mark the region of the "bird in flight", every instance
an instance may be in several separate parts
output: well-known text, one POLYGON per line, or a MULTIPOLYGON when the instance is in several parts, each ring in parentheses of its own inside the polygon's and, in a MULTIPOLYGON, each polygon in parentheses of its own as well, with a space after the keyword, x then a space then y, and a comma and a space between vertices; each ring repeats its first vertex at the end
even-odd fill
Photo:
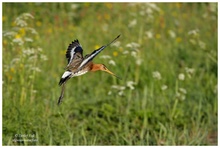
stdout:
POLYGON ((120 79, 119 77, 109 70, 107 68, 104 64, 94 64, 92 61, 98 54, 108 46, 114 42, 114 41, 120 37, 120 35, 118 35, 115 39, 106 45, 102 46, 99 48, 95 50, 90 54, 89 54, 84 57, 83 56, 83 51, 82 47, 77 39, 72 42, 68 47, 67 51, 66 52, 66 56, 68 63, 66 67, 66 71, 63 74, 59 82, 59 85, 62 86, 61 94, 58 100, 58 105, 60 104, 64 95, 65 84, 69 79, 73 77, 80 76, 90 71, 94 72, 95 71, 104 71, 120 79))

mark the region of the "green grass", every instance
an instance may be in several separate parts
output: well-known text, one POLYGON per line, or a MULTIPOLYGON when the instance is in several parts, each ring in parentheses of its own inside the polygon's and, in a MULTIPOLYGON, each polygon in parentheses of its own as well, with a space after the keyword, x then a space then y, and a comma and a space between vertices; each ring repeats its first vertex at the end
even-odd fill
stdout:
POLYGON ((217 145, 217 114, 218 110, 217 99, 217 3, 135 3, 131 4, 125 3, 3 3, 3 66, 3 145, 217 145), (112 71, 122 78, 122 81, 103 72, 89 73, 80 77, 73 78, 67 83, 63 103, 57 107, 57 102, 61 89, 58 85, 59 80, 64 71, 66 64, 65 53, 68 46, 74 39, 79 39, 84 49, 84 55, 88 54, 98 47, 106 44, 119 34, 122 35, 114 45, 107 48, 94 59, 94 63, 103 63, 112 71), (116 65, 109 64, 110 59, 100 58, 104 55, 109 55, 116 65))

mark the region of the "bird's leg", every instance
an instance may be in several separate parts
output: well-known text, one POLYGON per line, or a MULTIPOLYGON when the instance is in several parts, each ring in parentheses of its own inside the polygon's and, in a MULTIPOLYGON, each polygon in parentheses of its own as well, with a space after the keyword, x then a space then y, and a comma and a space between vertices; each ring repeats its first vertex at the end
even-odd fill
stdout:
POLYGON ((61 94, 58 101, 58 105, 60 105, 61 102, 64 95, 65 84, 65 82, 62 86, 61 94))

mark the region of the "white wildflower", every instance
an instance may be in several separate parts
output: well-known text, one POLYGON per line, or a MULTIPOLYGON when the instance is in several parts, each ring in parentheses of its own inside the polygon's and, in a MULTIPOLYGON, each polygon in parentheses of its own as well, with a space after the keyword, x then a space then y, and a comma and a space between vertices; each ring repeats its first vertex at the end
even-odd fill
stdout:
POLYGON ((32 67, 31 70, 38 72, 41 72, 40 68, 36 67, 32 67))
POLYGON ((137 56, 137 52, 133 51, 131 52, 131 56, 132 56, 136 58, 137 56))
POLYGON ((146 10, 146 14, 150 15, 154 12, 153 11, 152 9, 148 7, 146 10))
POLYGON ((105 31, 107 31, 109 29, 109 25, 107 24, 103 24, 102 26, 102 30, 105 31))
POLYGON ((34 28, 26 27, 26 30, 31 32, 33 34, 38 34, 36 30, 34 28))
POLYGON ((153 77, 154 78, 160 80, 162 78, 160 73, 157 71, 155 71, 152 73, 153 77))
POLYGON ((189 35, 197 36, 199 33, 199 29, 193 29, 195 30, 191 30, 188 32, 188 36, 189 35))
POLYGON ((189 42, 194 45, 196 45, 196 43, 197 43, 195 39, 190 39, 189 42))
POLYGON ((176 96, 178 99, 181 95, 179 92, 176 92, 176 96))
POLYGON ((125 54, 129 54, 129 51, 126 50, 122 53, 125 54))
POLYGON ((187 74, 188 77, 191 78, 193 73, 194 73, 195 70, 192 68, 190 68, 186 67, 185 70, 187 74))
POLYGON ((187 73, 193 74, 194 73, 194 69, 192 68, 190 68, 186 67, 185 70, 187 73))
POLYGON ((115 66, 116 65, 115 61, 111 60, 110 59, 109 64, 115 66))
POLYGON ((11 64, 13 65, 19 61, 20 61, 20 58, 14 58, 13 60, 12 58, 11 64))
POLYGON ((113 42, 115 43, 110 45, 118 48, 119 46, 120 48, 121 42, 120 41, 115 41, 117 42, 113 42))
POLYGON ((35 60, 39 57, 36 55, 32 55, 34 56, 29 56, 28 60, 31 61, 35 60))
POLYGON ((138 58, 137 57, 136 63, 137 65, 141 65, 142 61, 142 59, 138 58))
POLYGON ((146 31, 145 33, 149 39, 153 38, 153 32, 151 31, 146 31))
POLYGON ((25 37, 24 40, 27 42, 33 42, 33 39, 25 37))
POLYGON ((41 54, 40 57, 43 61, 47 61, 48 59, 46 55, 41 54))
POLYGON ((206 44, 203 42, 199 40, 198 45, 199 43, 200 48, 205 49, 206 48, 206 44))
POLYGON ((25 19, 33 18, 32 19, 34 18, 33 15, 32 15, 29 13, 23 13, 20 17, 24 18, 25 19))
POLYGON ((114 85, 110 86, 114 89, 121 90, 125 90, 125 86, 114 85))
POLYGON ((183 101, 184 100, 185 100, 187 92, 186 89, 182 88, 180 88, 179 88, 177 93, 176 91, 176 98, 177 98, 183 101))
POLYGON ((179 88, 179 92, 181 92, 183 94, 187 94, 187 93, 186 89, 182 88, 179 88))
POLYGON ((186 96, 185 97, 186 93, 186 90, 183 88, 179 88, 179 90, 180 91, 176 92, 176 98, 182 101, 185 100, 186 96))
POLYGON ((80 6, 77 4, 71 4, 71 9, 75 10, 76 9, 80 6))
POLYGON ((28 55, 28 56, 31 55, 35 54, 35 49, 31 48, 29 48, 24 50, 23 49, 23 54, 28 55))
POLYGON ((33 93, 37 93, 37 90, 32 90, 33 93))
POLYGON ((128 27, 133 27, 137 24, 137 20, 135 19, 133 19, 133 20, 129 22, 128 27))
POLYGON ((182 101, 186 99, 186 96, 185 95, 181 95, 180 100, 182 100, 182 101))
POLYGON ((167 89, 169 87, 166 85, 162 85, 161 87, 161 91, 162 89, 163 91, 167 89))
POLYGON ((42 48, 39 47, 36 49, 40 52, 42 52, 42 48))
POLYGON ((23 45, 24 43, 24 41, 20 38, 16 38, 12 40, 12 42, 17 43, 19 45, 23 45))
POLYGON ((168 33, 171 38, 176 38, 176 34, 173 30, 169 30, 168 33))
POLYGON ((131 81, 127 81, 127 87, 129 87, 132 91, 134 88, 135 82, 131 81))
POLYGON ((100 57, 100 58, 105 59, 111 59, 111 56, 107 55, 103 55, 101 56, 100 57))
POLYGON ((178 76, 178 79, 183 81, 185 79, 185 75, 182 73, 181 72, 178 76))
POLYGON ((154 3, 147 3, 150 8, 154 10, 159 12, 160 10, 160 8, 154 3))
POLYGON ((13 31, 5 31, 7 32, 3 32, 3 36, 15 36, 17 33, 13 31))
POLYGON ((25 20, 29 19, 29 18, 33 19, 34 17, 29 13, 23 13, 23 14, 16 18, 15 20, 15 24, 18 26, 22 27, 26 27, 27 26, 27 22, 25 20))
POLYGON ((27 26, 27 25, 26 21, 23 20, 19 18, 18 18, 15 20, 15 24, 18 26, 24 27, 27 26))
POLYGON ((124 92, 123 91, 119 91, 118 95, 121 96, 122 96, 124 92))
POLYGON ((133 42, 132 42, 128 44, 127 43, 126 47, 131 48, 139 48, 140 46, 140 44, 133 42))
POLYGON ((148 18, 153 19, 153 13, 155 12, 159 12, 161 9, 154 3, 145 3, 145 5, 143 5, 141 12, 140 10, 140 15, 143 15, 141 16, 146 15, 149 17, 146 19, 150 19, 148 18))
POLYGON ((218 8, 218 4, 216 3, 209 3, 209 5, 210 11, 215 13, 216 11, 217 13, 218 8))

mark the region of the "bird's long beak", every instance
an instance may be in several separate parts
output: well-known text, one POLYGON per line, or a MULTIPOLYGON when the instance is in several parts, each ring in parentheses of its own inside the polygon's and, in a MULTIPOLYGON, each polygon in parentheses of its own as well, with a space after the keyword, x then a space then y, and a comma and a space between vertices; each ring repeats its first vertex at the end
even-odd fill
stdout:
POLYGON ((106 68, 104 71, 112 75, 121 80, 121 78, 116 75, 112 72, 106 68))

